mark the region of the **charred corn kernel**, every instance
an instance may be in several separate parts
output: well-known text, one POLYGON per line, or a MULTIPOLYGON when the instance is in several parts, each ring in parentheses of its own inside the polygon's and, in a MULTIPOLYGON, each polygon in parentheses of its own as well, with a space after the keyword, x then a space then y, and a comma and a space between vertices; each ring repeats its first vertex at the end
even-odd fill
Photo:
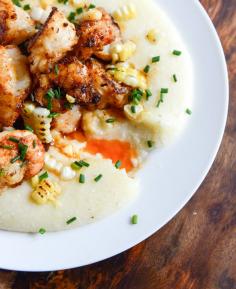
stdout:
POLYGON ((39 182, 39 177, 40 176, 36 175, 35 176, 31 178, 31 185, 34 187, 32 188, 36 188, 38 186, 39 182))
POLYGON ((44 9, 45 9, 49 6, 53 5, 55 2, 54 0, 40 0, 40 6, 44 9))
POLYGON ((149 42, 154 43, 158 42, 157 41, 157 36, 158 38, 157 31, 156 29, 152 29, 150 30, 149 30, 146 36, 146 38, 147 38, 149 42))
POLYGON ((119 63, 116 65, 110 66, 109 65, 107 69, 110 74, 112 74, 117 81, 122 82, 133 87, 137 88, 146 89, 147 87, 147 81, 146 77, 143 72, 136 69, 125 63, 123 64, 119 63))
POLYGON ((67 166, 66 166, 64 167, 63 168, 61 174, 61 179, 65 181, 68 181, 74 179, 76 177, 76 173, 71 167, 67 166))
POLYGON ((136 8, 135 5, 130 3, 130 4, 125 5, 116 10, 113 14, 114 19, 118 21, 127 21, 136 18, 137 14, 136 8))
POLYGON ((140 116, 143 111, 143 107, 140 103, 139 105, 128 104, 124 106, 124 112, 126 117, 131 120, 135 120, 139 119, 140 116))
POLYGON ((92 9, 85 12, 81 14, 81 16, 77 19, 80 21, 98 21, 102 19, 102 12, 95 8, 96 9, 92 9))
POLYGON ((39 107, 35 107, 34 104, 33 104, 29 102, 25 102, 23 106, 23 117, 25 125, 28 125, 33 128, 34 132, 39 138, 43 143, 51 143, 53 140, 50 130, 52 119, 48 117, 50 113, 49 109, 39 107))
POLYGON ((55 204, 57 203, 57 199, 58 197, 61 193, 60 187, 55 183, 52 182, 48 179, 46 179, 40 182, 32 193, 31 196, 32 199, 36 204, 41 205, 51 202, 55 204))
POLYGON ((68 94, 66 94, 66 98, 69 103, 74 104, 76 100, 75 98, 68 94))
POLYGON ((119 61, 124 62, 126 61, 135 53, 136 49, 136 44, 129 40, 124 43, 117 43, 112 45, 110 49, 110 50, 112 57, 113 63, 115 63, 119 61))

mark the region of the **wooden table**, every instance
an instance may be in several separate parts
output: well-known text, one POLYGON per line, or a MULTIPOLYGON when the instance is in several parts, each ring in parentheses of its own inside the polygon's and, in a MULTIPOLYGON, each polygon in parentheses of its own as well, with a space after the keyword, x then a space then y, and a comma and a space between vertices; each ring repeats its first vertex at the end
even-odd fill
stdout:
POLYGON ((217 158, 206 180, 192 199, 185 207, 171 222, 150 238, 128 251, 105 261, 78 269, 47 273, 19 273, 0 270, 0 289, 98 289, 236 289, 236 0, 201 0, 213 20, 222 39, 228 63, 230 77, 231 93, 229 116, 224 140, 217 158))

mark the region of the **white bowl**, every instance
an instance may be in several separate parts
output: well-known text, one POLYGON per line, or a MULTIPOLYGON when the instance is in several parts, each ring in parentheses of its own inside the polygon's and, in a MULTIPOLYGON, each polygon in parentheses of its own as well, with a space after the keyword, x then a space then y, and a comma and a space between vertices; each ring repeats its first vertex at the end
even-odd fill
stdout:
POLYGON ((1 254, 0 261, 0 267, 5 269, 31 271, 43 271, 70 268, 81 266, 102 260, 124 251, 147 238, 170 220, 188 201, 202 182, 210 168, 221 143, 226 121, 228 104, 228 82, 226 65, 223 51, 215 30, 205 11, 197 0, 158 0, 159 5, 165 10, 182 34, 189 48, 193 60, 195 77, 195 96, 192 115, 189 119, 189 125, 175 144, 167 148, 155 153, 140 173, 142 181, 142 191, 138 199, 127 208, 110 217, 93 224, 76 229, 55 233, 48 233, 43 236, 0 231, 0 239, 1 254), (136 213, 140 216, 138 225, 133 226, 129 225, 130 216, 136 213))

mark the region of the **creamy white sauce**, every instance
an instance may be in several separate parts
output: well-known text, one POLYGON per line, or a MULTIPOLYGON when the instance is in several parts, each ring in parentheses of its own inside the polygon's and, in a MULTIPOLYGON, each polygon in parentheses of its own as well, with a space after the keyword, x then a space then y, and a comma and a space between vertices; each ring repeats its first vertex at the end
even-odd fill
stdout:
MULTIPOLYGON (((134 144, 142 156, 146 156, 148 150, 147 145, 147 140, 154 140, 157 146, 165 145, 171 142, 174 136, 178 135, 185 125, 187 117, 185 110, 192 107, 192 66, 188 52, 178 32, 163 11, 151 0, 94 0, 95 5, 103 7, 111 13, 120 7, 129 3, 133 3, 137 10, 137 18, 125 23, 123 34, 124 38, 134 41, 137 46, 136 54, 128 61, 134 63, 136 67, 142 69, 148 64, 152 67, 148 77, 149 87, 154 95, 144 105, 145 109, 140 122, 133 122, 117 123, 113 126, 90 128, 94 130, 92 135, 99 138, 111 138, 127 140, 134 144), (158 31, 157 44, 151 44, 145 37, 149 30, 154 28, 158 31), (159 99, 161 88, 169 88, 169 93, 165 95, 164 101, 158 109, 156 105, 159 99), (160 55, 160 62, 151 65, 151 57, 160 55), (181 50, 182 54, 178 57, 172 54, 172 50, 181 50), (173 82, 173 73, 177 76, 178 82, 173 82)), ((86 177, 86 184, 79 184, 78 177, 72 181, 64 182, 51 173, 50 178, 57 181, 62 188, 62 194, 59 198, 60 206, 55 207, 51 204, 38 206, 30 200, 31 186, 26 182, 14 189, 10 189, 2 194, 0 198, 0 228, 10 230, 36 232, 42 227, 49 231, 61 230, 89 223, 113 213, 128 203, 137 196, 138 188, 137 181, 127 176, 126 172, 115 169, 111 161, 93 157, 88 160, 90 167, 83 169, 86 177), (77 217, 77 221, 70 225, 65 224, 67 220, 75 216, 77 217), (94 182, 94 178, 102 172, 103 176, 100 182, 94 182)), ((54 157, 69 165, 73 160, 69 160, 57 153, 53 153, 54 157)), ((70 6, 58 4, 68 16, 70 11, 75 11, 70 6)), ((38 6, 39 1, 27 1, 21 3, 38 6)))

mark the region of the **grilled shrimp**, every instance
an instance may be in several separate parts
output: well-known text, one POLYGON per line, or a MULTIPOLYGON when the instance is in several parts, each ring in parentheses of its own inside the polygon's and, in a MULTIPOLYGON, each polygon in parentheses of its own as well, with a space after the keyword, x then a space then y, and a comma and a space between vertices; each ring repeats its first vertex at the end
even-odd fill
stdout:
POLYGON ((104 46, 108 45, 115 41, 120 41, 121 37, 119 25, 115 23, 113 18, 102 8, 95 8, 103 14, 100 20, 85 20, 80 23, 77 28, 77 33, 79 40, 77 45, 75 49, 76 55, 81 59, 85 60, 89 58, 94 54, 95 54, 99 51, 102 51, 104 46))
POLYGON ((10 45, 6 46, 0 46, 0 126, 12 126, 18 117, 20 112, 20 108, 24 100, 27 96, 30 89, 31 83, 30 73, 29 72, 27 58, 23 55, 21 53, 18 47, 14 45, 10 45))
POLYGON ((44 157, 45 151, 43 146, 41 142, 36 135, 28 131, 18 130, 13 131, 0 132, 0 190, 1 190, 7 187, 12 187, 17 185, 21 183, 24 179, 28 179, 36 175, 42 168, 44 164, 44 157))
POLYGON ((0 3, 0 44, 5 45, 10 44, 14 44, 18 45, 31 37, 36 33, 34 22, 26 12, 21 8, 13 4, 13 1, 9 0, 1 0, 0 3))
POLYGON ((71 51, 73 47, 77 42, 78 38, 77 39, 76 33, 75 26, 67 20, 66 16, 56 8, 53 8, 46 22, 40 31, 36 35, 29 44, 28 49, 29 53, 30 53, 29 57, 30 67, 32 73, 41 73, 48 72, 54 65, 57 62, 65 56, 67 52, 71 51))
MULTIPOLYGON (((86 60, 84 64, 75 57, 69 57, 57 64, 57 71, 54 70, 50 73, 41 75, 38 82, 35 92, 36 100, 42 105, 47 105, 47 99, 44 97, 48 90, 53 87, 58 87, 66 93, 76 98, 76 103, 85 106, 103 108, 110 107, 121 108, 128 102, 128 98, 131 88, 124 84, 118 82, 113 79, 112 75, 106 72, 104 65, 95 59, 86 60)), ((53 99, 53 110, 58 112, 62 107, 62 100, 53 99)))

